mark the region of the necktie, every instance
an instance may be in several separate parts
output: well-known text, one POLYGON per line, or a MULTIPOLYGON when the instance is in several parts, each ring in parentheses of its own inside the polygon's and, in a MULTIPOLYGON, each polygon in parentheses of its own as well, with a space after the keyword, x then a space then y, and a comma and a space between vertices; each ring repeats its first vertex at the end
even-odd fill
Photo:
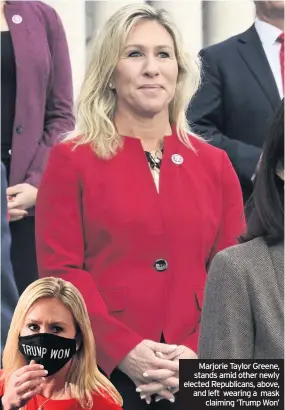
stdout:
POLYGON ((284 91, 284 33, 282 33, 278 38, 281 43, 280 56, 280 64, 282 80, 283 88, 283 93, 284 91))

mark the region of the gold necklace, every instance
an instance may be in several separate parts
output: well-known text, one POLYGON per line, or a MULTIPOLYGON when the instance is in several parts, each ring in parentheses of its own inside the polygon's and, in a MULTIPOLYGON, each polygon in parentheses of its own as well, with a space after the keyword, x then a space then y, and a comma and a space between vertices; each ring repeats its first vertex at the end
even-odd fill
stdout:
POLYGON ((43 406, 52 398, 48 398, 45 402, 44 400, 44 404, 43 402, 38 408, 38 410, 43 410, 43 406))
MULTIPOLYGON (((51 397, 46 400, 40 405, 39 406, 37 410, 44 410, 43 406, 50 400, 51 400, 51 397)), ((67 389, 66 385, 68 384, 65 384, 64 392, 65 390, 66 392, 66 387, 67 389)), ((60 395, 61 396, 63 393, 60 395)))

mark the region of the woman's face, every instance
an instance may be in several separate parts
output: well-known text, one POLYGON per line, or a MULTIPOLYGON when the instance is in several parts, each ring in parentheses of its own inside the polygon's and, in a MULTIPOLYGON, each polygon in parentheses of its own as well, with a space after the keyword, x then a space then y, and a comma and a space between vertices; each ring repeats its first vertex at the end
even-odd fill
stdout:
POLYGON ((71 339, 75 338, 76 334, 76 330, 72 313, 69 310, 63 303, 56 298, 42 298, 35 303, 30 309, 26 315, 23 327, 20 334, 21 336, 25 336, 43 333, 48 333, 71 339))
POLYGON ((141 21, 133 27, 127 39, 123 53, 115 69, 113 82, 117 95, 117 105, 119 111, 131 111, 141 116, 151 117, 164 111, 168 113, 168 107, 174 96, 175 92, 178 74, 178 66, 175 54, 174 43, 171 36, 165 28, 155 21, 141 21))

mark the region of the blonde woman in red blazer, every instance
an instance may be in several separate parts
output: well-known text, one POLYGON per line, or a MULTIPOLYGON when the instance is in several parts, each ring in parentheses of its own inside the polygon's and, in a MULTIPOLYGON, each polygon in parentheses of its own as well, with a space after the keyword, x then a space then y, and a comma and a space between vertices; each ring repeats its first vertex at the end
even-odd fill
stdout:
POLYGON ((38 194, 36 234, 37 238, 37 252, 40 276, 57 276, 73 283, 82 293, 86 302, 97 344, 98 363, 122 395, 125 409, 176 409, 175 399, 178 388, 178 364, 180 358, 196 358, 197 344, 208 262, 220 250, 234 244, 244 228, 242 195, 237 177, 226 154, 189 133, 185 116, 185 109, 197 86, 197 65, 189 66, 179 35, 169 15, 148 5, 129 5, 119 11, 108 21, 91 48, 90 62, 79 98, 76 129, 65 141, 54 148, 38 194))

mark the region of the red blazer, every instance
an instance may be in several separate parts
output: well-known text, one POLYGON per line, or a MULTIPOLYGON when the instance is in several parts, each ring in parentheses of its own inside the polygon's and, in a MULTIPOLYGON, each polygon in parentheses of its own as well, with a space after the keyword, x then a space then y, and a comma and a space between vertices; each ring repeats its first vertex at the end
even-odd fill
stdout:
POLYGON ((196 351, 207 265, 216 252, 235 243, 237 238, 244 230, 243 204, 241 189, 236 175, 226 154, 222 151, 191 137, 197 153, 184 146, 174 134, 166 138, 160 176, 160 193, 157 192, 140 140, 126 136, 123 150, 110 160, 98 159, 87 144, 74 150, 71 143, 62 143, 54 147, 38 193, 36 222, 37 253, 40 276, 57 276, 73 283, 83 294, 90 317, 97 347, 98 363, 108 375, 128 352, 144 339, 160 341, 162 331, 167 343, 183 344, 196 351), (179 165, 172 160, 172 154, 180 154, 184 161, 179 165))

